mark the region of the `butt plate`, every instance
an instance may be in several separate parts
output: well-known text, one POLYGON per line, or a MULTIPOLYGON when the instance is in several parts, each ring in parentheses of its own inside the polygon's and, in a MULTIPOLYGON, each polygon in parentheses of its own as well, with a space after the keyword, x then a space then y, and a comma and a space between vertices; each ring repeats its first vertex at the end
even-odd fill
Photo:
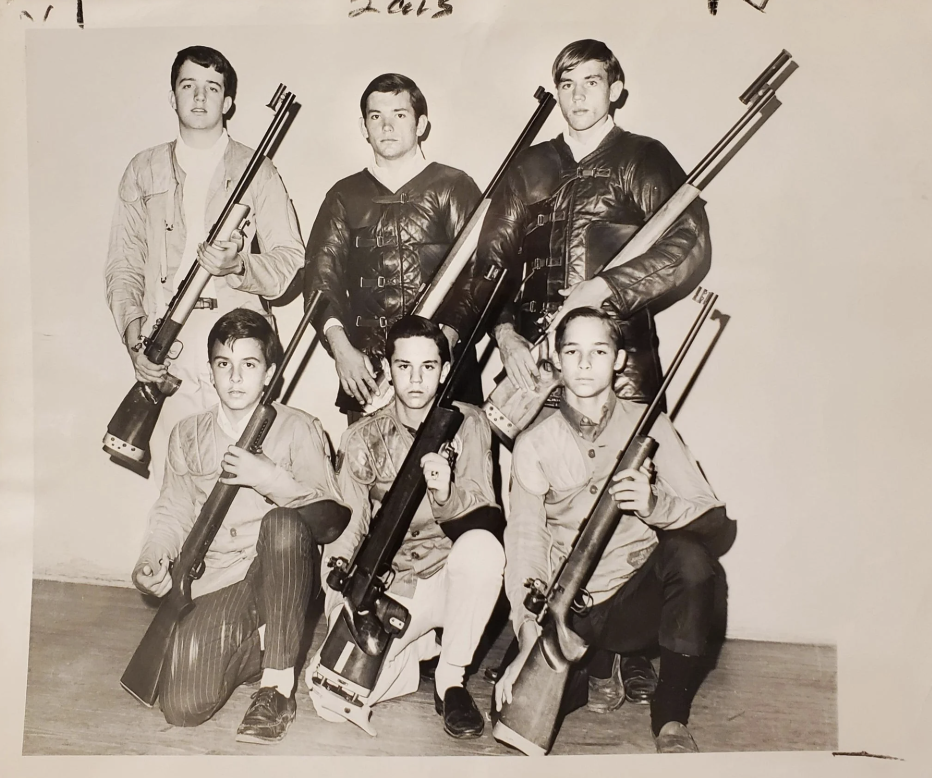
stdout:
POLYGON ((520 751, 526 755, 531 756, 544 756, 549 752, 547 750, 516 732, 501 721, 497 721, 492 730, 492 734, 495 739, 520 751))

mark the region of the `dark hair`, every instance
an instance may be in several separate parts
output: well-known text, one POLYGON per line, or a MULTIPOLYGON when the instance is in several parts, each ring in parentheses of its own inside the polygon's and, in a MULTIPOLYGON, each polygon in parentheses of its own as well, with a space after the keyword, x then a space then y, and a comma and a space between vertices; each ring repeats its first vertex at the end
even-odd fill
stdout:
POLYGON ((615 56, 605 43, 591 39, 583 39, 569 44, 559 53, 553 64, 552 73, 554 84, 558 86, 565 72, 586 61, 593 60, 602 63, 606 71, 609 85, 619 81, 624 82, 624 74, 620 64, 615 56))
POLYGON ((397 73, 388 73, 378 76, 370 82, 364 91, 360 100, 360 108, 361 114, 365 119, 367 111, 367 99, 373 92, 397 94, 403 91, 408 92, 415 114, 416 121, 422 116, 426 117, 428 112, 426 99, 416 83, 408 77, 397 73))
POLYGON ((267 319, 261 313, 245 308, 236 308, 220 317, 212 327, 208 336, 207 347, 209 356, 214 344, 232 345, 236 340, 251 338, 259 342, 267 367, 281 364, 283 349, 278 336, 267 319))
POLYGON ((437 346, 441 360, 441 365, 451 362, 451 354, 449 344, 439 325, 425 318, 414 315, 410 315, 401 318, 389 329, 386 340, 386 354, 389 364, 392 359, 397 341, 405 338, 422 337, 433 341, 437 346))
POLYGON ((566 329, 572 321, 584 318, 595 319, 605 322, 608 326, 613 341, 618 351, 622 350, 624 346, 624 338, 617 316, 607 311, 590 307, 581 307, 571 310, 558 324, 555 335, 555 346, 558 353, 562 349, 564 342, 566 329))
POLYGON ((235 101, 237 86, 237 75, 232 65, 223 54, 215 49, 204 46, 192 46, 181 50, 177 54, 171 68, 171 87, 174 92, 179 72, 184 62, 189 61, 204 68, 212 68, 224 77, 224 95, 235 101))

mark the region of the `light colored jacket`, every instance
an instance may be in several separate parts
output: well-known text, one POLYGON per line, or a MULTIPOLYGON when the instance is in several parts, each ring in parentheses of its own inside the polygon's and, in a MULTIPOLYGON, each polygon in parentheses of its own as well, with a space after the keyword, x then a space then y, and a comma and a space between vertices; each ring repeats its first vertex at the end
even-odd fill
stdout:
MULTIPOLYGON (((140 152, 131 160, 121 180, 112 223, 105 274, 107 301, 121 338, 131 321, 142 318, 143 333, 161 316, 170 301, 175 273, 182 259, 186 238, 182 198, 185 173, 175 160, 175 140, 140 152)), ((275 166, 264 158, 241 202, 251 208, 242 258, 246 269, 243 276, 232 274, 215 279, 220 314, 238 306, 263 311, 257 295, 273 300, 283 294, 304 260, 304 248, 293 206, 275 166), (249 253, 253 237, 258 237, 259 254, 249 253)), ((231 139, 208 189, 205 224, 214 224, 254 151, 231 139)))

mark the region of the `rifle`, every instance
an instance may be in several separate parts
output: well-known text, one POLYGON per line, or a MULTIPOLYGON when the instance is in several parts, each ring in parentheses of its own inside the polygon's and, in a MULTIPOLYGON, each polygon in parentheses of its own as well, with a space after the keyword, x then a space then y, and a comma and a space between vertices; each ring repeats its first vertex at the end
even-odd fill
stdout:
MULTIPOLYGON (((552 94, 539 85, 534 95, 539 105, 492 179, 443 261, 426 284, 420 290, 411 314, 432 320, 470 260, 475 254, 482 225, 494 194, 517 155, 531 145, 556 103, 552 94)), ((393 396, 387 377, 381 369, 378 378, 378 394, 364 407, 363 412, 368 414, 388 404, 393 396)))
POLYGON ((702 308, 675 357, 653 402, 646 408, 622 450, 613 473, 606 481, 590 514, 581 526, 571 550, 549 586, 541 579, 529 579, 525 584, 530 590, 525 600, 525 607, 535 614, 542 629, 512 688, 512 703, 504 703, 493 729, 493 737, 529 755, 544 755, 550 751, 558 731, 562 698, 572 665, 582 659, 588 647, 584 640, 569 627, 570 611, 584 607, 579 603, 589 597, 583 588, 599 563, 606 547, 623 515, 609 492, 614 475, 626 469, 637 469, 656 451, 656 442, 647 434, 661 410, 665 392, 718 296, 699 287, 692 299, 702 303, 702 308))
MULTIPOLYGON (((376 732, 369 721, 371 711, 368 700, 377 680, 389 644, 394 637, 403 635, 411 619, 406 608, 385 592, 392 573, 392 560, 400 548, 416 511, 426 493, 426 484, 420 462, 425 454, 443 452, 445 447, 457 432, 465 417, 453 404, 454 394, 466 371, 464 360, 458 360, 416 434, 414 441, 351 563, 341 557, 328 559, 327 586, 344 595, 345 602, 320 651, 320 662, 312 673, 311 691, 317 705, 333 710, 374 736, 376 732)), ((467 341, 467 348, 472 348, 481 335, 485 323, 497 303, 505 273, 501 272, 482 312, 467 341)), ((451 523, 465 522, 468 528, 488 527, 502 516, 496 505, 475 510, 451 523)), ((444 526, 444 531, 455 538, 459 533, 444 526)))
MULTIPOLYGON (((168 372, 160 382, 136 382, 121 403, 109 423, 103 441, 103 450, 110 455, 112 461, 148 478, 148 464, 150 460, 149 442, 165 399, 176 392, 182 381, 168 372)), ((275 111, 274 118, 227 201, 220 215, 208 234, 206 242, 210 244, 217 240, 229 241, 234 230, 241 229, 251 209, 240 202, 274 142, 287 117, 295 98, 281 83, 267 106, 275 111)), ((157 320, 149 337, 144 339, 146 358, 161 366, 170 356, 170 351, 187 319, 212 275, 195 261, 187 273, 163 316, 157 320)))
MULTIPOLYGON (((663 235, 698 196, 729 159, 772 113, 762 113, 770 105, 778 106, 776 91, 780 84, 775 78, 793 57, 784 49, 779 56, 762 72, 738 99, 748 107, 745 113, 700 161, 680 187, 599 272, 617 267, 645 253, 663 235), (760 113, 761 120, 756 129, 748 130, 750 123, 760 113)), ((495 433, 510 447, 518 433, 531 423, 556 385, 558 379, 545 363, 542 377, 537 390, 524 391, 520 389, 506 376, 496 385, 483 407, 495 433)), ((552 315, 547 334, 532 347, 531 353, 539 362, 544 354, 541 343, 548 337, 567 310, 565 306, 552 315)), ((792 72, 788 67, 785 76, 792 72)))
MULTIPOLYGON (((190 584, 204 573, 204 558, 221 526, 240 487, 218 481, 213 487, 177 557, 170 565, 172 588, 162 599, 156 614, 121 678, 123 688, 150 708, 158 697, 161 676, 172 647, 175 632, 181 621, 194 606, 190 584)), ((320 306, 321 295, 319 291, 307 309, 272 379, 263 391, 259 402, 236 446, 257 454, 277 415, 271 399, 309 322, 320 306)), ((349 519, 349 509, 331 501, 320 501, 323 521, 344 527, 349 519)), ((230 475, 224 471, 219 478, 226 478, 230 475)))

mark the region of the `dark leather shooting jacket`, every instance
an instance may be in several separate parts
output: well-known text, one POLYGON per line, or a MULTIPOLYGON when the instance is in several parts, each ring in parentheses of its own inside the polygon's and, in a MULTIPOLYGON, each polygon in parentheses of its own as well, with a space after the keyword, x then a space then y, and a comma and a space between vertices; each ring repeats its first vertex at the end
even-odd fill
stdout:
POLYGON ((557 292, 600 273, 612 290, 610 305, 621 321, 628 355, 620 397, 637 401, 649 401, 659 388, 661 373, 653 315, 693 290, 709 270, 712 254, 704 205, 697 199, 648 251, 617 268, 601 273, 600 269, 615 256, 640 227, 671 197, 687 176, 661 142, 614 127, 595 150, 577 163, 562 136, 532 147, 520 156, 493 198, 479 241, 478 260, 468 303, 481 298, 480 276, 491 264, 508 268, 512 293, 497 323, 511 322, 519 333, 534 343, 547 325, 541 315, 557 310, 564 298, 557 292))

